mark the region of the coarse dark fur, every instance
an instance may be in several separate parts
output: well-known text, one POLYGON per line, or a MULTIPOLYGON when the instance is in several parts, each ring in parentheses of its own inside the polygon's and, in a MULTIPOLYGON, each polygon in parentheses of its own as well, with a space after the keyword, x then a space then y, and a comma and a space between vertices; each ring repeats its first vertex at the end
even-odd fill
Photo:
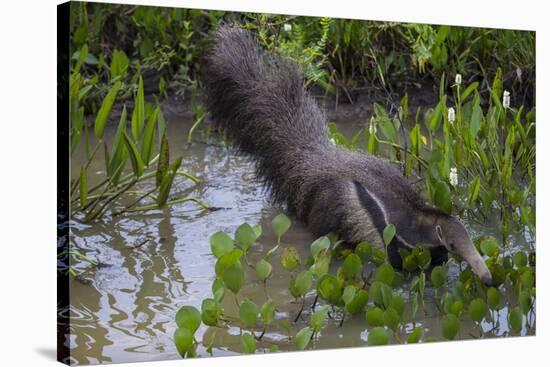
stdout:
POLYGON ((214 37, 212 47, 206 59, 202 80, 205 88, 207 109, 216 125, 225 129, 229 137, 242 153, 249 155, 255 162, 257 175, 269 189, 275 202, 287 205, 289 211, 302 221, 317 236, 336 231, 344 241, 355 243, 366 241, 382 247, 382 231, 389 222, 396 226, 398 234, 390 246, 390 262, 397 267, 401 267, 401 259, 397 251, 398 247, 425 244, 431 247, 433 262, 440 263, 447 259, 447 249, 443 247, 434 230, 435 224, 454 220, 450 216, 428 205, 401 173, 389 162, 371 155, 351 152, 337 147, 329 141, 324 115, 306 89, 299 67, 295 63, 259 49, 253 36, 248 31, 222 26, 214 37))

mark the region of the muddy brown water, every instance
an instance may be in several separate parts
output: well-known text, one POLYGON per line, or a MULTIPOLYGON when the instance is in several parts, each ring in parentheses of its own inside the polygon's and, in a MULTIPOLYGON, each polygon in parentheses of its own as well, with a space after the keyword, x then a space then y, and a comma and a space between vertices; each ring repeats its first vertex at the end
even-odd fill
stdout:
MULTIPOLYGON (((181 176, 176 179, 172 192, 175 197, 182 194, 194 196, 221 210, 207 212, 190 201, 162 209, 111 217, 89 224, 73 219, 71 230, 72 244, 90 258, 100 263, 100 267, 91 267, 87 262, 77 261, 72 264, 83 277, 70 279, 70 306, 71 324, 65 341, 71 350, 71 364, 88 364, 175 359, 179 358, 172 340, 177 310, 184 305, 192 305, 199 309, 203 299, 211 296, 211 284, 215 276, 214 270, 215 258, 210 254, 209 235, 220 230, 232 234, 242 222, 262 225, 264 232, 259 241, 250 251, 250 260, 253 264, 275 245, 276 240, 269 223, 282 209, 271 206, 267 194, 255 180, 251 162, 220 144, 186 143, 187 132, 192 122, 188 115, 167 115, 171 156, 183 155, 182 169, 200 178, 202 183, 196 186, 181 176)), ((279 254, 273 257, 273 275, 268 281, 267 293, 275 302, 277 309, 276 320, 289 319, 292 334, 307 324, 313 295, 308 295, 303 319, 292 323, 300 307, 288 293, 289 275, 279 264, 279 254)), ((367 325, 362 314, 346 320, 340 328, 338 316, 328 320, 319 337, 311 344, 313 349, 366 346, 367 325)), ((239 327, 213 328, 202 325, 195 336, 205 345, 212 344, 213 356, 240 354, 241 350, 239 327)), ((426 293, 427 314, 418 311, 415 324, 424 328, 427 334, 440 338, 440 313, 436 309, 428 282, 426 293)), ((310 243, 315 239, 296 221, 283 239, 283 245, 291 244, 298 248, 303 258, 307 255, 310 243)), ((283 327, 276 327, 267 332, 258 348, 268 351, 271 344, 276 344, 279 350, 295 349, 283 327)), ((239 295, 240 300, 247 297, 261 305, 266 299, 265 289, 250 270, 247 275, 248 282, 239 295)), ((350 136, 364 124, 364 117, 352 119, 347 113, 343 119, 334 119, 345 134, 350 136)), ((104 159, 99 153, 89 167, 90 184, 99 180, 104 171, 104 159)), ((486 234, 495 235, 496 222, 483 225, 466 222, 472 235, 486 234)), ((479 337, 480 327, 464 319, 461 326, 460 339, 479 337)), ((505 309, 499 313, 493 335, 507 335, 508 329, 505 309)), ((524 233, 515 233, 511 240, 513 247, 529 249, 533 246, 524 233)), ((223 302, 225 314, 238 316, 233 295, 228 293, 223 302)), ((74 177, 84 160, 83 149, 79 149, 72 158, 71 166, 74 177)), ((458 276, 458 266, 451 262, 449 284, 458 276)), ((107 128, 106 139, 111 139, 114 132, 113 126, 107 128)), ((197 352, 202 357, 210 356, 203 346, 197 352)), ((485 331, 493 329, 494 325, 489 323, 481 325, 485 331)), ((522 335, 533 334, 532 330, 522 330, 522 335)), ((205 140, 198 132, 196 140, 205 140)), ((413 324, 407 324, 407 331, 412 330, 413 324)), ((147 185, 138 188, 146 192, 147 185)), ((407 298, 406 283, 403 295, 407 298)))

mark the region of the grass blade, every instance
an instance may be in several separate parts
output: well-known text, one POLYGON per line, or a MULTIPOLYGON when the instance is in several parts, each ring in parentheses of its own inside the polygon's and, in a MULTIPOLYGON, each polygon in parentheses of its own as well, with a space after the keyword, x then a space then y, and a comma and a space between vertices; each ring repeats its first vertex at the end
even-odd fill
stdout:
MULTIPOLYGON (((125 160, 127 156, 125 143, 123 135, 126 131, 127 114, 126 107, 124 105, 119 124, 115 136, 113 147, 112 155, 107 168, 108 177, 111 178, 116 172, 119 177, 122 171, 117 169, 125 160)), ((118 180, 118 176, 113 181, 116 186, 118 180)))
POLYGON ((151 157, 153 145, 153 141, 155 130, 155 126, 158 120, 160 110, 157 106, 150 116, 144 131, 143 136, 141 148, 141 156, 143 161, 145 165, 148 165, 151 157))
POLYGON ((138 92, 136 96, 134 107, 131 124, 132 128, 132 133, 135 141, 139 141, 140 136, 143 129, 145 117, 145 104, 144 99, 143 80, 141 75, 139 79, 138 92))
POLYGON ((136 177, 140 177, 142 175, 144 167, 144 163, 143 162, 136 146, 132 140, 128 136, 124 131, 123 133, 124 141, 126 145, 127 150, 129 154, 133 169, 134 173, 136 177))
POLYGON ((83 206, 87 203, 88 190, 87 177, 86 170, 84 166, 82 166, 80 172, 79 188, 80 194, 80 205, 83 206))
POLYGON ((117 81, 113 86, 108 93, 104 99, 96 117, 94 125, 94 131, 97 138, 100 139, 103 137, 105 126, 109 115, 117 95, 121 87, 121 81, 117 81))
POLYGON ((169 143, 165 132, 162 136, 162 140, 161 144, 159 160, 156 175, 156 185, 158 188, 161 184, 162 180, 166 173, 168 169, 169 165, 169 160, 170 156, 169 151, 169 143))
POLYGON ((157 205, 160 207, 164 206, 168 200, 168 196, 176 174, 180 166, 182 161, 182 157, 179 157, 174 161, 170 167, 169 171, 165 174, 162 180, 159 190, 159 194, 157 198, 157 205))

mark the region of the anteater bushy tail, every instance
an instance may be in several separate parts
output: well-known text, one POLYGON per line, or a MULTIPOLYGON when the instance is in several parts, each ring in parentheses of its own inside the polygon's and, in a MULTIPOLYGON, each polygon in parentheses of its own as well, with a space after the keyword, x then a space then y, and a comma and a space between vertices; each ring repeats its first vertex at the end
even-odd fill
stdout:
POLYGON ((258 48, 256 39, 248 31, 224 26, 215 33, 212 46, 206 58, 202 80, 205 88, 207 108, 216 126, 225 129, 229 137, 240 151, 251 156, 255 162, 258 176, 271 188, 276 200, 284 201, 285 197, 281 190, 297 159, 318 150, 325 148, 329 144, 324 117, 313 99, 307 91, 299 68, 295 63, 258 48))

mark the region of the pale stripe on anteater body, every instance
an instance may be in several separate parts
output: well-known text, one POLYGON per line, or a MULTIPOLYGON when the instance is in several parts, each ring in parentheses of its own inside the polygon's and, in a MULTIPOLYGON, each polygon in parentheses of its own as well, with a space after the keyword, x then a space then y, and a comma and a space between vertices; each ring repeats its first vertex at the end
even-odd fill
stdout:
POLYGON ((203 75, 207 106, 213 120, 219 126, 225 128, 230 138, 242 153, 249 155, 255 162, 257 176, 269 189, 275 202, 286 204, 290 212, 295 215, 317 236, 337 232, 343 240, 355 243, 366 241, 382 247, 382 231, 388 223, 394 224, 398 234, 390 245, 390 263, 399 268, 402 261, 396 249, 400 246, 411 247, 421 244, 429 246, 434 262, 445 261, 448 251, 463 257, 486 284, 491 282, 491 275, 460 221, 428 205, 401 173, 388 162, 375 156, 351 152, 334 146, 329 140, 324 115, 305 88, 302 76, 296 64, 259 49, 256 41, 248 31, 222 26, 214 36, 212 47, 207 57, 203 75))

